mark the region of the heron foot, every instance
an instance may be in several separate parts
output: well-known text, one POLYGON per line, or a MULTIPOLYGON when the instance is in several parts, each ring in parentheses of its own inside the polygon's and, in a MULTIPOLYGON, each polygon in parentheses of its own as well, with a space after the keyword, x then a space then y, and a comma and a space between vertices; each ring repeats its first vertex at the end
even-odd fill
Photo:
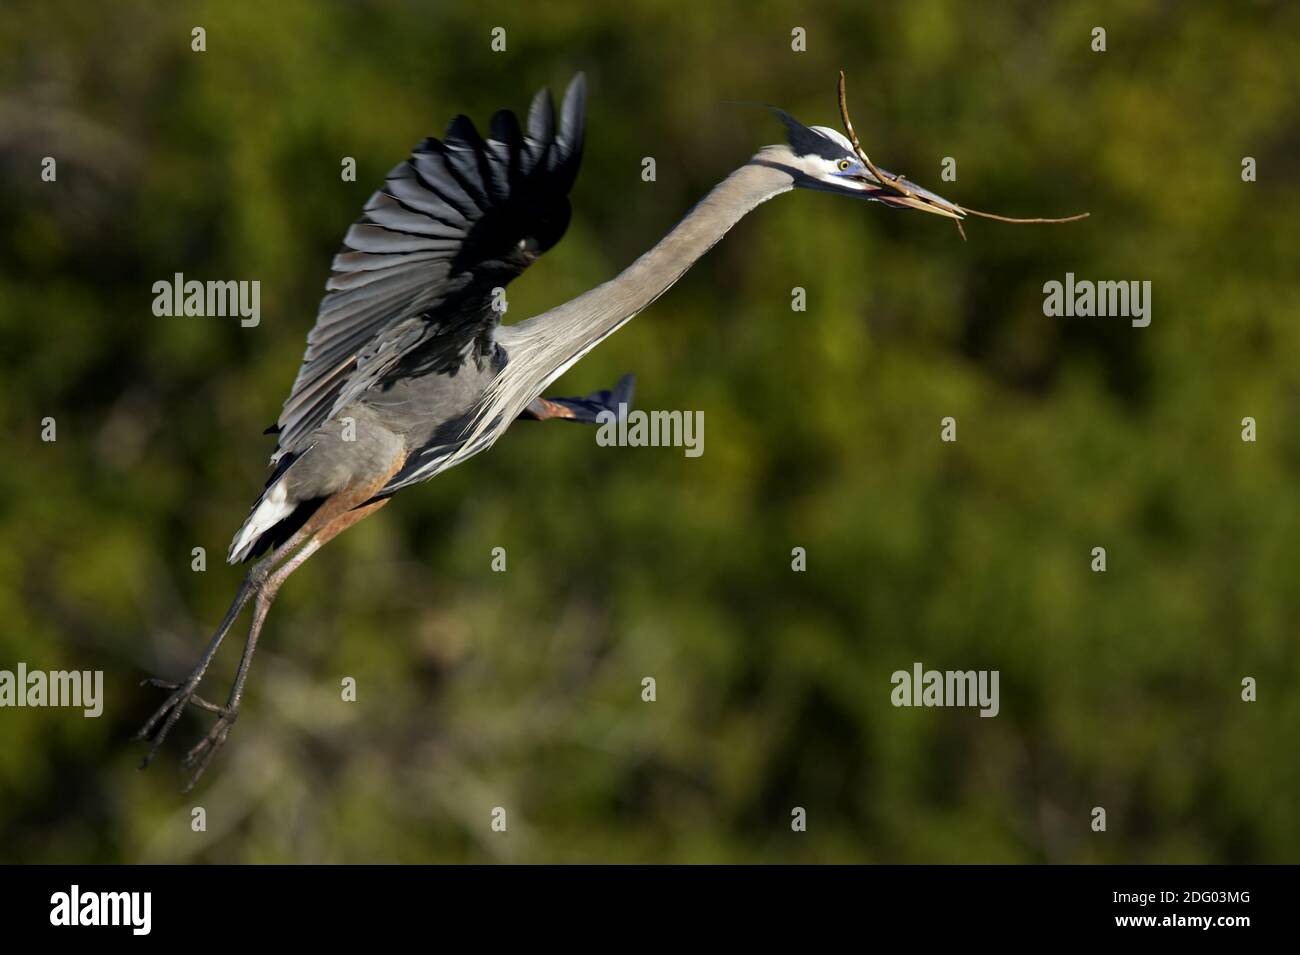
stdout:
POLYGON ((225 743, 231 728, 238 716, 238 706, 219 711, 221 715, 206 736, 187 753, 181 762, 186 768, 192 770, 192 775, 183 792, 189 792, 197 783, 213 758, 225 743))
MULTIPOLYGON (((134 737, 138 740, 152 740, 152 745, 142 761, 140 769, 147 768, 157 754, 166 738, 187 707, 191 705, 219 716, 218 727, 224 719, 228 723, 233 722, 233 716, 229 708, 220 707, 196 695, 198 680, 192 676, 183 683, 177 683, 154 678, 145 679, 141 685, 154 687, 172 691, 168 697, 146 722, 134 737)), ((191 781, 191 787, 201 773, 201 768, 191 781)), ((207 768, 205 759, 203 768, 207 768)))

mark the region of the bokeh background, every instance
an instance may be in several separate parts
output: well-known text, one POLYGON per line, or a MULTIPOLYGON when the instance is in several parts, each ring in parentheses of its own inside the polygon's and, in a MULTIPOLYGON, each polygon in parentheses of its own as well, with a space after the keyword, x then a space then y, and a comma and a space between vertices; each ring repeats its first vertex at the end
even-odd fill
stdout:
MULTIPOLYGON (((1298 674, 1300 248, 1300 6, 1278 3, 715 3, 117 2, 8 1, 0 13, 0 667, 104 669, 106 712, 0 709, 0 861, 1283 862, 1300 855, 1298 674), (510 290, 512 320, 561 302, 617 273, 781 127, 753 102, 779 103, 806 122, 836 125, 834 84, 841 66, 872 158, 958 201, 1016 216, 1093 212, 1085 224, 1031 228, 972 221, 965 244, 945 221, 800 191, 753 213, 667 295, 560 380, 554 393, 584 393, 636 372, 639 407, 705 411, 705 451, 597 448, 594 430, 559 424, 518 426, 489 453, 414 490, 327 548, 292 579, 274 607, 232 740, 194 794, 182 796, 178 757, 210 724, 188 715, 148 773, 130 736, 162 698, 139 679, 186 672, 233 595, 241 573, 221 558, 264 479, 271 438, 340 237, 387 170, 459 111, 479 122, 584 69, 590 78, 588 143, 568 237, 510 290), (1153 324, 1043 317, 1041 285, 1072 270, 1079 278, 1152 281, 1153 324), (891 707, 889 674, 912 666, 1001 671, 1001 713, 891 707), (188 278, 261 280, 263 320, 153 317, 151 283, 180 271, 188 278), (58 158, 58 183, 39 181, 41 157, 58 158), (942 417, 958 419, 958 443, 939 442, 942 417), (492 807, 508 808, 508 833, 490 831, 492 807), (358 182, 340 182, 341 157, 356 157, 358 182), (1240 701, 1242 677, 1258 679, 1259 702, 1240 701), (1108 809, 1108 832, 1090 831, 1092 806, 1108 809), (344 676, 357 678, 359 702, 339 701, 344 676), (190 52, 191 27, 207 29, 207 53, 190 52), (492 27, 507 28, 507 53, 490 51, 492 27), (1108 549, 1107 573, 1089 570, 1094 546, 1108 549), (57 418, 58 442, 40 442, 44 416, 57 418), (939 180, 943 156, 957 159, 957 182, 939 180), (793 806, 807 809, 808 832, 791 832, 793 806), (495 546, 507 548, 508 572, 490 572, 495 546), (792 287, 807 289, 807 312, 791 312, 792 287), (657 702, 641 702, 642 677, 657 679, 657 702), (207 832, 191 832, 192 807, 207 809, 207 832), (1090 50, 1092 27, 1107 29, 1107 52, 1090 50), (640 180, 644 156, 657 158, 657 182, 640 180), (807 548, 807 572, 791 572, 794 546, 807 548), (1258 420, 1258 442, 1240 440, 1246 415, 1258 420), (1241 181, 1244 156, 1257 159, 1258 182, 1241 181), (807 53, 790 51, 795 26, 807 29, 807 53), (207 572, 190 570, 194 546, 208 551, 207 572)), ((237 631, 205 687, 220 699, 237 660, 237 631)))

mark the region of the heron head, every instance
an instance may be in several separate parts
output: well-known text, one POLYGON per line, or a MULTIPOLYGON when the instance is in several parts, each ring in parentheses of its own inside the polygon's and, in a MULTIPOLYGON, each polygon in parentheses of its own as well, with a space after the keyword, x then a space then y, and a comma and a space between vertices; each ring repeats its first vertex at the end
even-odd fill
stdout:
POLYGON ((778 161, 795 176, 794 186, 881 202, 895 207, 916 209, 956 219, 963 216, 961 208, 906 179, 875 167, 894 182, 884 184, 862 160, 848 139, 839 131, 823 126, 805 126, 783 111, 774 110, 786 127, 789 147, 768 147, 780 153, 778 161))

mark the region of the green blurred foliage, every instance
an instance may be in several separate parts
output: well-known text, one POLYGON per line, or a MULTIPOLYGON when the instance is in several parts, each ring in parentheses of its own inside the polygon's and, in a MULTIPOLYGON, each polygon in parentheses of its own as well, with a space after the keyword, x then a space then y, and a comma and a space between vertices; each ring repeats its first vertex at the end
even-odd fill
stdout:
MULTIPOLYGON (((719 3, 121 2, 97 6, 25 0, 0 7, 0 667, 103 668, 108 703, 97 721, 66 710, 0 709, 0 859, 7 861, 714 861, 1277 862, 1297 859, 1300 567, 1300 300, 1299 98, 1300 8, 1290 3, 719 3), (703 409, 707 452, 598 448, 589 428, 521 425, 491 452, 408 493, 305 565, 276 602, 232 740, 194 796, 180 796, 176 759, 209 722, 189 715, 147 774, 129 737, 161 698, 141 677, 184 674, 232 597, 241 573, 220 559, 263 479, 271 423, 294 375, 337 241, 386 171, 458 111, 479 121, 584 68, 591 80, 588 144, 567 239, 511 289, 511 319, 544 309, 610 277, 661 236, 708 188, 781 130, 754 102, 776 102, 807 122, 835 125, 834 75, 846 68, 856 121, 873 158, 958 201, 1014 215, 1093 213, 1085 224, 1033 228, 972 221, 965 244, 944 221, 799 191, 749 216, 669 294, 560 380, 555 393, 584 393, 636 371, 641 407, 703 409), (890 674, 918 660, 930 667, 1001 671, 1001 715, 890 706, 890 674), (1150 279, 1153 323, 1043 317, 1042 284, 1069 271, 1088 279, 1150 279), (153 317, 151 283, 179 271, 191 278, 260 279, 263 322, 153 317), (508 834, 489 831, 492 806, 510 810, 508 834), (957 417, 958 443, 939 442, 939 419, 957 417), (58 158, 58 183, 39 181, 41 156, 58 158), (1239 701, 1244 675, 1259 679, 1259 703, 1239 701), (339 702, 342 677, 358 679, 359 703, 339 702), (1109 832, 1090 832, 1090 809, 1107 807, 1109 832), (1108 548, 1108 573, 1089 571, 1092 547, 1108 548), (791 807, 807 807, 808 832, 790 832, 791 807), (790 312, 791 287, 808 289, 808 312, 790 312), (1244 415, 1259 420, 1258 443, 1239 440, 1244 415), (508 573, 489 572, 494 546, 508 549, 508 573), (357 158, 358 182, 340 182, 341 157, 357 158), (192 806, 207 808, 209 831, 190 832, 192 806), (641 157, 657 157, 658 182, 641 182, 641 157), (1242 156, 1258 159, 1259 182, 1240 180, 1242 156), (807 573, 790 571, 791 547, 808 549, 807 573), (939 181, 941 157, 957 158, 957 182, 939 181), (40 442, 42 417, 58 419, 58 442, 40 442), (207 29, 207 53, 190 52, 191 27, 207 29), (506 27, 508 52, 491 52, 489 30, 506 27), (807 28, 808 52, 790 51, 792 27, 807 28), (1107 52, 1091 52, 1092 27, 1107 28, 1107 52), (657 678, 658 702, 639 699, 645 675, 657 678), (190 571, 193 546, 209 553, 206 573, 190 571)), ((238 657, 235 634, 208 682, 218 699, 238 657)))

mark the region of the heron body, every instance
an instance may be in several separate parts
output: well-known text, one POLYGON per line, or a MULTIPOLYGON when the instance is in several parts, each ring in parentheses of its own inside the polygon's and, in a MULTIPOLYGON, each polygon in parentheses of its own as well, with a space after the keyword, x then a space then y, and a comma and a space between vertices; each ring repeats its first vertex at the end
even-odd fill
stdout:
POLYGON ((773 196, 801 187, 960 217, 956 207, 899 177, 890 190, 860 162, 850 142, 832 129, 804 126, 782 112, 789 143, 765 147, 716 186, 666 236, 616 277, 563 305, 509 326, 500 324, 501 290, 561 238, 570 220, 569 195, 581 161, 585 127, 586 82, 580 73, 566 91, 558 119, 545 89, 535 96, 523 129, 511 112, 497 112, 485 141, 466 117, 454 118, 442 140, 426 139, 392 171, 344 236, 299 372, 272 433, 277 437, 270 479, 230 546, 232 564, 258 557, 199 663, 181 683, 147 681, 173 692, 137 735, 153 739, 146 766, 183 711, 191 704, 219 716, 211 731, 186 756, 194 784, 223 743, 239 711, 248 669, 268 609, 286 578, 327 541, 384 505, 397 490, 422 482, 492 446, 516 419, 590 421, 631 401, 630 375, 613 389, 578 398, 541 398, 542 391, 589 351, 663 294, 746 214, 773 196), (255 609, 237 676, 225 706, 208 703, 195 692, 226 633, 250 600, 255 609))

